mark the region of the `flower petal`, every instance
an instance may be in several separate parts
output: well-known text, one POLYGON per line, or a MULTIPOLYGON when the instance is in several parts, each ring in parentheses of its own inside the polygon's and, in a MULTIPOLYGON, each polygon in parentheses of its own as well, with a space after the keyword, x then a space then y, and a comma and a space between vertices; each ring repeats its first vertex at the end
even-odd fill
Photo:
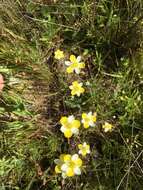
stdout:
POLYGON ((64 116, 62 118, 61 116, 60 122, 62 125, 66 125, 68 121, 68 118, 64 116))
POLYGON ((73 154, 75 155, 72 155, 71 159, 73 160, 71 161, 75 161, 79 158, 78 154, 73 154))
POLYGON ((65 172, 68 170, 68 165, 66 164, 64 164, 61 166, 61 170, 65 172))
POLYGON ((80 69, 85 68, 85 63, 84 62, 80 62, 78 65, 80 69))
POLYGON ((66 127, 62 126, 60 129, 60 130, 63 134, 67 129, 66 127))
POLYGON ((72 115, 68 117, 68 122, 70 123, 75 119, 73 115, 72 115))
POLYGON ((70 129, 67 129, 64 133, 64 134, 66 138, 70 138, 72 135, 72 133, 70 129))
POLYGON ((71 159, 71 155, 70 154, 66 154, 64 157, 64 162, 69 162, 71 159))
POLYGON ((74 169, 74 173, 77 175, 81 175, 81 171, 79 167, 75 167, 74 169))
POLYGON ((66 174, 69 178, 70 177, 74 176, 74 172, 73 168, 68 168, 66 172, 66 174))
POLYGON ((65 61, 65 65, 70 66, 72 63, 69 61, 65 61))
POLYGON ((76 74, 80 74, 80 68, 75 68, 75 72, 76 74))
POLYGON ((72 133, 76 135, 78 135, 79 131, 77 128, 71 128, 72 133))
POLYGON ((81 56, 78 56, 77 59, 78 62, 82 61, 81 60, 81 56))
POLYGON ((77 61, 76 57, 74 56, 76 55, 71 55, 70 57, 70 61, 73 63, 77 61))
POLYGON ((56 165, 58 166, 55 166, 55 172, 57 173, 61 173, 61 170, 60 166, 56 165))
POLYGON ((79 120, 75 120, 72 122, 72 126, 75 128, 79 128, 80 126, 80 121, 79 120))
POLYGON ((69 73, 72 73, 74 70, 74 68, 70 66, 66 69, 67 73, 71 74, 69 73))

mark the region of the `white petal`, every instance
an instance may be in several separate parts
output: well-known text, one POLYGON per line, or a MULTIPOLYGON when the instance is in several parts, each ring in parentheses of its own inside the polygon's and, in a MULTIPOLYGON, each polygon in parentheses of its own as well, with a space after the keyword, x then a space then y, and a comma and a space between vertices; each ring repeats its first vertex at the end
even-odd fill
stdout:
POLYGON ((54 162, 56 164, 60 164, 61 162, 61 160, 59 159, 55 159, 54 162))
POLYGON ((77 135, 79 133, 79 129, 75 128, 73 128, 71 129, 72 133, 77 135))
POLYGON ((72 161, 75 161, 79 158, 78 154, 74 154, 72 157, 72 161))
POLYGON ((72 91, 73 87, 71 84, 69 87, 72 91))
POLYGON ((61 167, 61 170, 65 172, 67 171, 68 167, 68 165, 67 164, 63 164, 61 167))
POLYGON ((80 175, 81 173, 81 171, 79 167, 75 167, 74 170, 74 172, 76 175, 80 175))
POLYGON ((88 155, 90 152, 90 150, 87 150, 88 155))
POLYGON ((85 122, 83 118, 81 121, 81 123, 84 123, 85 122))
POLYGON ((79 68, 75 68, 75 73, 78 74, 80 73, 80 69, 79 68))
POLYGON ((72 63, 69 61, 65 61, 65 65, 70 66, 72 63))
POLYGON ((85 142, 84 141, 83 146, 86 146, 88 144, 85 142))
POLYGON ((77 59, 78 62, 82 61, 81 60, 81 56, 78 56, 77 59))
POLYGON ((60 129, 60 131, 64 133, 66 130, 66 129, 63 125, 60 129))
POLYGON ((75 119, 73 115, 72 115, 68 117, 68 122, 70 123, 75 119))
POLYGON ((79 97, 80 96, 80 92, 77 92, 77 96, 79 97))
POLYGON ((105 127, 104 132, 108 132, 108 128, 106 128, 105 127))
POLYGON ((80 154, 82 154, 82 151, 80 150, 77 152, 80 154))
POLYGON ((89 125, 93 127, 95 126, 95 123, 92 121, 91 122, 90 120, 89 125))
POLYGON ((91 116, 92 114, 92 112, 90 112, 89 111, 88 116, 91 116))
POLYGON ((79 83, 80 86, 84 85, 82 84, 84 83, 79 83))

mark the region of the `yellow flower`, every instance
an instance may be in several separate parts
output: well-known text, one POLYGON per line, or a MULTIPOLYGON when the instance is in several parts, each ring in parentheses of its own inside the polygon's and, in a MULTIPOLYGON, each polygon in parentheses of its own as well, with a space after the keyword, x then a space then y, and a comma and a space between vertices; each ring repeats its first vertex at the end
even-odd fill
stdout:
POLYGON ((79 154, 82 154, 83 156, 87 156, 85 155, 90 153, 90 147, 85 141, 83 144, 79 144, 78 146, 79 150, 79 154))
POLYGON ((79 74, 82 68, 85 68, 85 63, 84 62, 80 62, 81 60, 81 56, 78 56, 77 58, 73 55, 70 56, 70 61, 65 61, 65 64, 69 67, 67 69, 67 73, 73 73, 75 71, 76 74, 79 74))
POLYGON ((57 174, 62 172, 61 169, 61 167, 64 162, 64 158, 65 154, 61 154, 60 157, 60 159, 55 159, 54 161, 57 165, 55 167, 55 171, 57 174))
POLYGON ((82 86, 83 84, 82 83, 78 83, 78 81, 74 81, 73 83, 72 81, 72 85, 68 87, 71 89, 71 95, 74 96, 74 95, 81 96, 79 95, 85 92, 85 90, 82 86))
POLYGON ((63 51, 62 51, 58 49, 58 50, 55 51, 55 59, 61 60, 60 59, 64 58, 64 54, 63 51))
POLYGON ((108 123, 109 122, 105 122, 105 124, 101 127, 105 130, 103 131, 106 132, 110 131, 111 132, 114 127, 113 125, 108 123))
POLYGON ((80 121, 75 119, 73 115, 72 115, 68 117, 63 116, 60 121, 61 125, 62 125, 60 129, 62 133, 63 131, 64 135, 66 138, 70 138, 73 134, 78 135, 79 131, 80 123, 80 121))
POLYGON ((70 177, 77 175, 80 175, 81 173, 82 160, 79 158, 78 154, 71 155, 69 154, 62 154, 60 157, 60 159, 56 159, 55 162, 57 164, 55 168, 55 172, 58 173, 62 173, 62 176, 63 178, 70 177))
POLYGON ((94 127, 95 125, 96 119, 96 115, 98 114, 94 113, 92 115, 92 112, 87 113, 89 114, 85 113, 83 113, 82 116, 82 121, 84 128, 89 128, 89 126, 94 127))

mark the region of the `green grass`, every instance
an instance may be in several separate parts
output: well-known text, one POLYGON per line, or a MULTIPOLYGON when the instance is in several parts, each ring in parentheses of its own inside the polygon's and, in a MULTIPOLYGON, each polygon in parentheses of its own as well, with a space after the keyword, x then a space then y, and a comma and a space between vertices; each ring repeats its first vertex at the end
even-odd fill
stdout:
POLYGON ((143 69, 142 65, 143 49, 143 16, 142 12, 143 8, 143 4, 141 0, 111 1, 104 0, 98 1, 91 0, 79 1, 72 0, 66 1, 37 1, 21 0, 13 1, 8 0, 0 3, 0 23, 1 27, 0 50, 0 74, 4 75, 5 86, 0 96, 0 190, 58 190, 62 189, 67 190, 104 190, 108 189, 127 190, 142 190, 143 186, 143 150, 143 129, 142 127, 143 119, 142 115, 143 111, 142 96, 143 88, 143 69), (91 147, 91 154, 85 162, 85 167, 81 176, 63 180, 60 176, 55 174, 54 169, 55 165, 54 161, 62 153, 75 153, 77 150, 77 143, 87 141, 91 147), (85 73, 78 77, 84 84, 87 92, 79 98, 71 98, 69 89, 68 87, 76 77, 75 75, 70 76, 65 73, 64 65, 60 65, 54 58, 54 51, 59 48, 63 50, 68 54, 82 55, 86 64, 85 73), (79 136, 72 138, 68 143, 60 131, 59 119, 63 116, 72 114, 79 118, 82 112, 87 112, 91 110, 97 112, 97 127, 89 130, 82 129, 79 136), (112 133, 103 133, 102 126, 105 120, 116 126, 112 133))

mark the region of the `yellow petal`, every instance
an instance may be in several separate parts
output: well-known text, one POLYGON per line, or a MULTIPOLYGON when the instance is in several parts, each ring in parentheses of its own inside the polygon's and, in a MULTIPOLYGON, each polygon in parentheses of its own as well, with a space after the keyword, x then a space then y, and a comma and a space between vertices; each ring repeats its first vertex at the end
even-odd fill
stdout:
POLYGON ((86 145, 86 150, 87 152, 90 148, 90 146, 88 145, 86 145))
POLYGON ((68 168, 66 172, 66 174, 69 178, 70 177, 74 176, 74 173, 73 168, 68 168))
POLYGON ((60 166, 56 165, 55 168, 55 172, 58 173, 56 174, 61 173, 61 169, 60 166))
POLYGON ((83 113, 82 116, 83 119, 87 118, 87 114, 85 113, 83 113))
POLYGON ((70 66, 66 69, 67 73, 73 73, 73 69, 74 71, 73 67, 70 66))
POLYGON ((97 118, 96 119, 97 115, 98 114, 94 113, 92 118, 93 122, 96 122, 97 118))
POLYGON ((66 154, 64 157, 64 162, 70 161, 71 159, 71 155, 70 154, 66 154))
POLYGON ((80 126, 80 121, 76 120, 75 119, 72 123, 72 127, 77 128, 81 127, 80 126))
POLYGON ((82 166, 82 160, 79 158, 73 161, 78 167, 80 167, 82 166))
POLYGON ((78 81, 73 81, 75 82, 72 82, 73 87, 74 86, 78 86, 79 85, 78 81))
POLYGON ((78 147, 80 149, 82 149, 82 144, 79 144, 78 147))
POLYGON ((84 148, 84 150, 82 150, 82 154, 84 157, 87 153, 87 152, 84 148))
POLYGON ((60 155, 60 159, 63 163, 64 159, 64 158, 66 154, 62 154, 60 155))
POLYGON ((79 68, 85 68, 85 64, 86 63, 83 62, 79 63, 79 68))
POLYGON ((80 88, 80 93, 84 93, 85 91, 85 89, 84 88, 80 88))
POLYGON ((88 122, 86 122, 83 124, 84 128, 89 128, 89 126, 88 122))
POLYGON ((64 133, 64 134, 66 138, 70 138, 72 135, 72 134, 71 130, 67 129, 64 133))
POLYGON ((94 122, 96 122, 96 117, 93 117, 92 120, 94 122))
POLYGON ((77 91, 76 90, 72 90, 71 93, 72 96, 76 95, 77 91))
POLYGON ((75 56, 76 55, 71 55, 70 57, 70 61, 73 63, 78 61, 77 60, 75 56))
POLYGON ((61 118, 60 122, 62 125, 66 125, 68 122, 68 118, 64 116, 62 117, 61 118))

